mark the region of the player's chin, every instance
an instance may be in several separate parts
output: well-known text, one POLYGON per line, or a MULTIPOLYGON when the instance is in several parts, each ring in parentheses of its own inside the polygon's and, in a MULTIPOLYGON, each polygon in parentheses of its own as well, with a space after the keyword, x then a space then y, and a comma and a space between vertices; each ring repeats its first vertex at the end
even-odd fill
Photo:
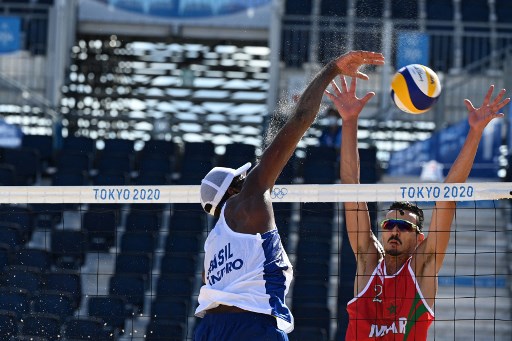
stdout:
POLYGON ((395 247, 387 247, 389 248, 385 249, 385 252, 387 255, 396 256, 400 255, 402 253, 395 247))

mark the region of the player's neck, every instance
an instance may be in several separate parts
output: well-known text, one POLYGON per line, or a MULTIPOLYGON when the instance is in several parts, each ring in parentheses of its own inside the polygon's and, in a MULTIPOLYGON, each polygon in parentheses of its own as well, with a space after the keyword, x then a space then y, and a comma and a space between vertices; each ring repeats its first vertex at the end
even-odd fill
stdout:
POLYGON ((386 271, 386 275, 393 275, 397 273, 402 267, 406 262, 410 256, 406 254, 402 254, 395 256, 387 254, 386 254, 384 259, 386 271))

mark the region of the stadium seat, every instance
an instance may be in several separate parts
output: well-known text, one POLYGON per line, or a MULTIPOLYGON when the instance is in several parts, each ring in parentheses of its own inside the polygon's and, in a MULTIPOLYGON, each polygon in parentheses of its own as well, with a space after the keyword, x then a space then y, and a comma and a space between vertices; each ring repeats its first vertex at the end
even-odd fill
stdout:
POLYGON ((129 315, 126 302, 122 297, 104 296, 90 296, 88 300, 88 315, 91 317, 95 317, 100 318, 104 321, 106 329, 115 334, 124 334, 125 322, 129 315))
POLYGON ((186 232, 198 235, 206 230, 205 219, 205 214, 203 211, 199 212, 195 211, 178 211, 174 210, 169 220, 169 232, 172 233, 176 231, 186 232))
POLYGON ((461 5, 462 20, 466 22, 489 22, 489 15, 490 9, 489 5, 488 0, 465 0, 461 5))
POLYGON ((116 255, 115 272, 117 274, 142 275, 147 284, 152 268, 153 264, 152 256, 149 254, 136 254, 120 253, 116 255))
POLYGON ((79 272, 68 270, 59 270, 46 273, 45 278, 45 289, 51 291, 57 291, 62 293, 66 293, 70 294, 73 299, 75 309, 79 307, 81 303, 82 297, 82 284, 79 272))
POLYGON ((31 239, 34 228, 35 219, 35 215, 30 207, 26 207, 13 205, 0 205, 0 222, 5 223, 17 224, 19 227, 22 234, 22 238, 23 242, 27 242, 31 239))
POLYGON ((86 171, 77 169, 76 170, 66 169, 64 170, 60 169, 55 173, 53 174, 52 179, 52 186, 84 186, 88 184, 87 180, 88 176, 86 171))
POLYGON ((171 275, 163 274, 159 276, 157 281, 156 294, 159 298, 175 297, 188 298, 192 293, 193 285, 193 281, 191 277, 185 276, 171 275))
POLYGON ((286 14, 297 15, 307 15, 311 14, 312 6, 312 2, 309 0, 287 0, 285 3, 285 12, 286 14))
POLYGON ((512 4, 510 1, 506 0, 495 0, 495 11, 497 18, 498 23, 511 23, 512 21, 512 4))
POLYGON ((296 179, 297 158, 294 156, 292 156, 283 169, 275 183, 279 185, 284 184, 293 184, 295 177, 296 179))
POLYGON ((186 325, 178 322, 160 321, 151 320, 148 324, 146 328, 146 341, 182 341, 186 334, 186 325))
POLYGON ((434 20, 439 20, 454 21, 454 8, 453 1, 439 0, 430 0, 426 2, 426 7, 427 19, 434 20))
POLYGON ((314 303, 304 303, 298 307, 294 308, 294 314, 295 322, 298 326, 305 327, 312 327, 322 329, 326 331, 327 339, 329 341, 329 334, 331 321, 330 318, 330 312, 327 306, 322 304, 314 303))
POLYGON ((418 19, 418 1, 402 0, 393 0, 391 3, 391 15, 393 19, 418 19))
POLYGON ((6 223, 0 222, 0 243, 7 245, 11 249, 16 249, 22 246, 25 242, 23 237, 23 233, 19 225, 14 223, 6 223))
POLYGON ((53 137, 49 135, 24 135, 22 141, 22 147, 27 148, 35 149, 39 152, 40 160, 43 166, 47 167, 53 164, 54 158, 53 137))
POLYGON ((160 274, 172 274, 188 276, 194 276, 197 271, 197 257, 191 254, 185 255, 180 255, 164 254, 161 260, 160 269, 160 274))
POLYGON ((346 16, 347 8, 347 1, 328 0, 324 0, 321 2, 320 13, 323 16, 329 16, 342 17, 346 16))
POLYGON ((250 161, 254 166, 256 155, 256 149, 254 145, 239 143, 227 144, 225 152, 221 159, 223 160, 218 164, 223 167, 237 168, 250 161))
POLYGON ((8 164, 0 164, 0 185, 3 186, 17 186, 16 169, 13 165, 8 164))
POLYGON ((75 302, 73 297, 71 293, 63 292, 52 290, 44 290, 34 293, 33 302, 33 311, 39 313, 45 313, 55 315, 59 317, 63 321, 72 316, 75 310, 75 302))
POLYGON ((150 140, 145 142, 143 149, 138 153, 142 156, 147 155, 147 156, 152 155, 157 155, 161 157, 171 157, 175 155, 177 147, 173 141, 161 140, 150 140))
POLYGON ((43 282, 42 274, 37 268, 33 268, 25 266, 15 265, 11 265, 4 268, 1 276, 1 280, 2 286, 6 287, 17 288, 21 290, 25 290, 31 293, 35 292, 41 289, 43 282))
POLYGON ((147 232, 156 233, 160 230, 161 224, 161 217, 157 213, 149 211, 135 210, 131 210, 126 217, 125 230, 129 232, 147 232))
POLYGON ((53 262, 56 267, 64 269, 72 269, 77 270, 85 263, 85 253, 87 249, 87 234, 80 230, 63 229, 61 230, 52 230, 50 237, 50 247, 53 257, 53 262))
POLYGON ((118 222, 118 217, 115 211, 111 210, 105 210, 91 209, 84 213, 82 219, 82 227, 87 233, 88 244, 87 249, 90 251, 96 251, 105 252, 115 245, 115 239, 118 222))
POLYGON ((169 321, 182 323, 186 324, 189 314, 189 305, 190 298, 174 297, 158 297, 151 303, 151 320, 156 321, 169 321))
POLYGON ((50 252, 45 249, 25 247, 12 253, 12 260, 11 264, 14 265, 28 266, 29 267, 36 268, 40 271, 44 272, 45 271, 50 270, 52 263, 52 256, 50 252))
POLYGON ((311 237, 307 238, 299 238, 297 249, 296 253, 298 258, 302 257, 307 258, 316 258, 325 260, 327 263, 330 259, 331 253, 331 240, 320 238, 311 237))
POLYGON ((88 175, 92 168, 91 155, 87 153, 81 152, 74 150, 66 150, 64 149, 59 152, 57 156, 56 167, 58 171, 65 172, 69 172, 80 173, 84 172, 88 175))
POLYGON ((138 166, 138 170, 143 173, 148 172, 157 173, 161 173, 165 175, 171 174, 173 170, 173 165, 171 160, 169 156, 164 156, 157 154, 154 155, 150 154, 145 154, 140 157, 138 166))
MULTIPOLYGON (((63 213, 64 209, 69 206, 66 204, 30 204, 36 218, 37 223, 37 227, 41 229, 53 229, 56 225, 62 221, 63 213)), ((72 205, 73 208, 77 205, 72 205)))
POLYGON ((21 329, 21 333, 27 336, 32 336, 43 337, 49 340, 57 340, 60 338, 60 334, 61 322, 58 316, 49 314, 41 313, 31 313, 23 316, 23 321, 21 329))
POLYGON ((306 280, 299 279, 294 281, 293 290, 293 295, 292 300, 294 308, 302 304, 314 301, 314 302, 321 303, 327 305, 328 297, 328 291, 329 289, 328 284, 329 283, 314 279, 306 280))
POLYGON ((297 326, 292 333, 289 334, 289 341, 309 341, 313 340, 318 341, 328 341, 327 333, 325 329, 316 327, 309 327, 297 326))
POLYGON ((0 243, 0 274, 3 270, 3 268, 11 263, 11 248, 8 244, 4 243, 0 243))
POLYGON ((333 222, 326 219, 313 216, 307 216, 307 215, 301 219, 299 227, 299 240, 306 239, 312 237, 328 241, 332 240, 333 236, 334 225, 333 222))
POLYGON ((114 296, 123 297, 132 308, 133 313, 140 314, 144 311, 145 293, 145 284, 143 276, 137 275, 116 273, 109 279, 109 295, 114 296))
POLYGON ((361 18, 372 18, 379 19, 383 17, 384 5, 384 0, 361 0, 356 2, 356 17, 361 18))
POLYGON ((78 136, 69 136, 63 139, 62 150, 69 150, 81 153, 91 155, 89 156, 94 156, 96 149, 96 141, 91 138, 86 137, 82 136, 76 137, 78 136))
POLYGON ((303 256, 298 255, 297 258, 295 268, 295 277, 298 282, 299 279, 304 280, 313 280, 328 281, 330 272, 330 261, 320 258, 314 258, 303 256))
POLYGON ((171 180, 170 176, 163 172, 158 172, 140 171, 134 181, 134 185, 149 186, 153 186, 166 185, 170 184, 171 180))
POLYGON ((15 313, 11 311, 4 310, 0 310, 0 340, 9 340, 18 334, 18 330, 17 317, 15 313))
POLYGON ((318 219, 322 219, 331 223, 334 217, 335 207, 334 203, 301 203, 301 219, 304 219, 306 217, 315 217, 318 219))
POLYGON ((186 254, 197 255, 200 250, 201 246, 200 238, 197 234, 184 231, 178 232, 173 232, 168 234, 166 238, 165 246, 165 250, 166 254, 173 255, 184 255, 186 254))
POLYGON ((128 157, 134 154, 134 141, 125 139, 114 138, 112 139, 104 139, 104 148, 98 152, 104 155, 110 155, 123 156, 128 157))
POLYGON ((97 157, 96 164, 96 168, 99 173, 118 173, 129 174, 133 171, 132 159, 130 155, 116 154, 110 154, 102 153, 97 157))
POLYGON ((4 163, 12 165, 16 170, 17 185, 32 185, 39 180, 41 168, 39 152, 35 149, 29 148, 18 148, 16 149, 4 149, 3 154, 3 159, 4 163))
POLYGON ((121 236, 120 247, 121 253, 136 254, 149 254, 153 255, 157 245, 157 239, 155 234, 151 232, 126 232, 121 236))
POLYGON ((79 317, 73 318, 65 322, 63 328, 63 333, 67 340, 85 340, 106 341, 110 341, 114 340, 113 336, 110 336, 108 331, 104 329, 104 323, 101 318, 89 317, 81 316, 79 317))
POLYGON ((4 310, 12 312, 16 314, 16 318, 19 319, 25 314, 29 313, 31 305, 30 295, 28 291, 18 288, 0 287, 0 311, 4 310))

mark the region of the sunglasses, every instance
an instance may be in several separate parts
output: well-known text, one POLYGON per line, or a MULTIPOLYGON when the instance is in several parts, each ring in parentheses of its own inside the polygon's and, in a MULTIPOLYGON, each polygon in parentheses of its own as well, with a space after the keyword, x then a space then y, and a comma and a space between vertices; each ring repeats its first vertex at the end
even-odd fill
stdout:
POLYGON ((415 224, 409 221, 400 219, 386 219, 381 222, 381 228, 384 230, 389 231, 393 230, 395 226, 401 231, 399 232, 411 232, 416 231, 418 234, 420 231, 419 227, 415 224))

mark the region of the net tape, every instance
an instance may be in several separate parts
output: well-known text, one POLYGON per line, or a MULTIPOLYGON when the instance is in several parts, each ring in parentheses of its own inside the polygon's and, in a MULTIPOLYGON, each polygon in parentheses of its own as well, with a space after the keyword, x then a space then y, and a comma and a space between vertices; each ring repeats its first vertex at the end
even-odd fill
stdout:
MULTIPOLYGON (((422 202, 445 201, 472 201, 506 199, 512 199, 512 182, 480 182, 476 183, 457 183, 453 184, 437 183, 381 184, 333 184, 329 185, 305 184, 276 185, 271 191, 272 202, 384 202, 403 201, 422 202)), ((200 185, 167 185, 165 186, 22 186, 0 187, 0 203, 7 204, 52 203, 73 203, 78 204, 101 203, 198 203, 200 185)))

